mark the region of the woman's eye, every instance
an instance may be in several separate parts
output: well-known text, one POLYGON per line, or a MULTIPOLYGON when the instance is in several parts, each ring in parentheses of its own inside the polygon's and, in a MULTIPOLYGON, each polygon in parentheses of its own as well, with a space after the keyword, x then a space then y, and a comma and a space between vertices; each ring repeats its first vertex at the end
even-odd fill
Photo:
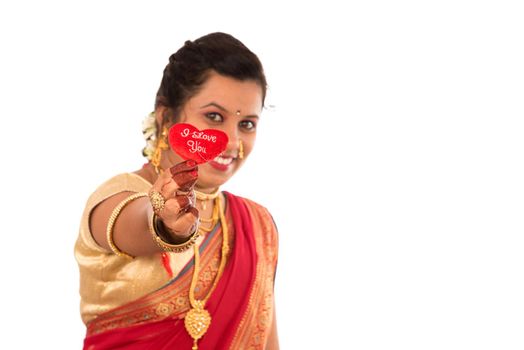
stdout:
POLYGON ((241 121, 240 124, 241 128, 242 128, 249 131, 254 130, 256 129, 256 125, 253 121, 249 120, 243 120, 245 121, 241 121))
POLYGON ((209 119, 215 122, 220 122, 224 119, 223 118, 219 113, 211 112, 212 113, 207 113, 206 116, 209 119))

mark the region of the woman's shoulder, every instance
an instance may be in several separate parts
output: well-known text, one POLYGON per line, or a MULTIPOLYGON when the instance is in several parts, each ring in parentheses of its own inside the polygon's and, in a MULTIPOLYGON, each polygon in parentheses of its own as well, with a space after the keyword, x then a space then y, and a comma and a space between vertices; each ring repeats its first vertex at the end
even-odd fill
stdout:
POLYGON ((269 231, 273 231, 275 235, 277 232, 277 230, 275 222, 272 215, 268 209, 263 205, 251 199, 244 197, 235 195, 228 192, 227 191, 227 195, 231 196, 243 202, 249 210, 251 214, 252 219, 261 223, 263 227, 264 227, 269 231))
POLYGON ((142 177, 134 173, 121 173, 108 179, 98 186, 90 196, 88 200, 88 205, 98 203, 118 193, 127 191, 132 192, 146 192, 150 189, 151 185, 149 182, 142 177))
POLYGON ((254 210, 262 214, 265 214, 271 216, 271 215, 268 209, 263 205, 251 199, 237 195, 233 194, 229 192, 225 192, 228 193, 226 194, 233 197, 243 202, 252 210, 254 210))
POLYGON ((124 173, 118 174, 110 178, 101 184, 96 190, 102 190, 108 188, 114 188, 133 191, 137 188, 141 189, 151 187, 151 183, 149 182, 141 176, 135 173, 127 172, 129 173, 124 173))
POLYGON ((276 263, 278 255, 278 231, 273 217, 267 208, 254 200, 228 193, 228 194, 243 202, 247 207, 251 217, 255 235, 263 248, 262 253, 270 263, 276 263))
POLYGON ((116 194, 127 191, 132 192, 148 192, 151 186, 150 183, 140 176, 134 173, 121 173, 108 179, 102 183, 91 193, 86 202, 81 220, 80 231, 80 240, 84 242, 90 247, 95 250, 103 252, 93 239, 90 230, 89 218, 93 209, 102 202, 108 198, 116 194))

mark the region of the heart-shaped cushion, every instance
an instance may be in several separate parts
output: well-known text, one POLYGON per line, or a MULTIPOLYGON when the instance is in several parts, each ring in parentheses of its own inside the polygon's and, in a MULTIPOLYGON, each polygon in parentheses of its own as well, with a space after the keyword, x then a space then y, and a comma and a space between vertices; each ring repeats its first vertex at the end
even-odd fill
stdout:
POLYGON ((228 141, 228 135, 221 131, 214 129, 208 129, 200 130, 192 125, 185 123, 173 124, 169 131, 169 142, 172 150, 186 160, 192 159, 199 164, 213 159, 220 154, 226 149, 228 141))

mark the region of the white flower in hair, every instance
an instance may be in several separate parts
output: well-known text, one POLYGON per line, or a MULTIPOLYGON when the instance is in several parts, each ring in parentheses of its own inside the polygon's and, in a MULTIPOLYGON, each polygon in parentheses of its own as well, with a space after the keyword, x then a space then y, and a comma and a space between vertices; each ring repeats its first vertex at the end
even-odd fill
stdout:
POLYGON ((154 152, 156 143, 156 135, 157 131, 156 124, 155 113, 151 111, 144 120, 142 124, 142 131, 144 138, 146 141, 146 145, 142 151, 143 156, 150 160, 154 152))

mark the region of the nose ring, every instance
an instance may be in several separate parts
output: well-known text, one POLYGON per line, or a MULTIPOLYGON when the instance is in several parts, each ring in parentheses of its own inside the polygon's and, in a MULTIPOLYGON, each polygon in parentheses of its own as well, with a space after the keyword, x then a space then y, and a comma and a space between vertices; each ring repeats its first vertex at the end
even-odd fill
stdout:
POLYGON ((242 140, 239 140, 239 146, 238 157, 239 159, 243 159, 244 157, 244 149, 242 140))

